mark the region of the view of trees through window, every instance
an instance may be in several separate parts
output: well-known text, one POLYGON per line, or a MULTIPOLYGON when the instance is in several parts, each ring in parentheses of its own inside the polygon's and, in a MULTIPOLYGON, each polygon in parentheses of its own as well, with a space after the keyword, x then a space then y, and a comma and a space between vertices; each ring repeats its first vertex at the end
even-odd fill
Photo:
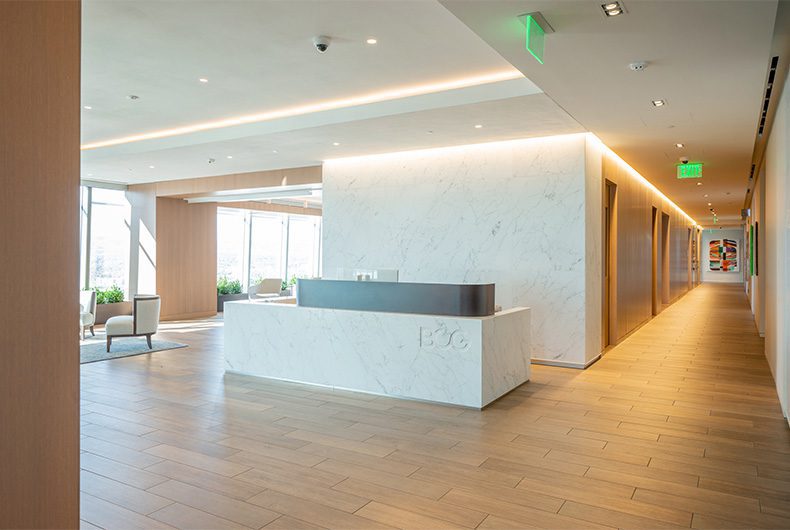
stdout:
POLYGON ((314 277, 320 275, 321 218, 316 216, 293 215, 226 208, 219 208, 217 224, 217 270, 218 278, 226 277, 232 280, 240 280, 245 290, 250 285, 263 278, 280 278, 287 281, 294 277, 314 277))

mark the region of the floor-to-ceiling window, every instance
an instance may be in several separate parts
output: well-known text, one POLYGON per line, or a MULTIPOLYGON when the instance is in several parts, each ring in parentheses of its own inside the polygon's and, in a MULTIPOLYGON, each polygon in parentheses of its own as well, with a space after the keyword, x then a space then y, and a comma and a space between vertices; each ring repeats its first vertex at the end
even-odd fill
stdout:
POLYGON ((117 285, 128 298, 129 292, 130 254, 130 224, 131 208, 123 190, 83 186, 80 190, 80 243, 81 247, 80 258, 80 284, 83 288, 108 289, 117 285))
POLYGON ((254 283, 258 280, 265 278, 284 278, 283 273, 286 265, 283 258, 283 243, 286 237, 285 230, 287 223, 287 218, 281 214, 261 212, 251 212, 250 217, 251 224, 250 243, 250 270, 248 283, 254 283))
POLYGON ((247 245, 247 215, 241 210, 219 208, 217 218, 217 272, 218 278, 226 278, 233 280, 242 281, 246 270, 245 266, 247 245))
POLYGON ((287 269, 287 278, 300 277, 313 277, 319 275, 320 252, 320 218, 313 216, 290 215, 288 224, 287 269))
POLYGON ((243 289, 265 278, 280 278, 286 281, 295 278, 320 276, 321 226, 321 216, 287 214, 226 208, 218 208, 217 234, 218 264, 217 270, 218 278, 240 281, 243 289))

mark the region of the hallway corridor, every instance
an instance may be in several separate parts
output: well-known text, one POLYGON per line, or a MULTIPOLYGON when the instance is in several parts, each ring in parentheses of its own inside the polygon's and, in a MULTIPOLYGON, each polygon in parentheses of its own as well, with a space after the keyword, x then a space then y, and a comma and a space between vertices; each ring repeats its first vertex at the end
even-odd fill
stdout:
POLYGON ((82 366, 82 516, 86 527, 145 528, 169 526, 197 528, 605 528, 790 528, 790 431, 780 411, 770 373, 741 286, 705 284, 693 290, 584 371, 534 365, 533 380, 481 411, 402 400, 224 374, 221 354, 222 328, 218 320, 165 325, 161 338, 189 343, 191 347, 82 366))

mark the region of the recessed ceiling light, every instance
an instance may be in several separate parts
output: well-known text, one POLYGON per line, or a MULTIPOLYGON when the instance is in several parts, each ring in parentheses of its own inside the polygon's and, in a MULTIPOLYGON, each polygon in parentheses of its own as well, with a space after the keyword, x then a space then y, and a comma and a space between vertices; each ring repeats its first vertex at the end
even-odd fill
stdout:
POLYGON ((677 143, 674 145, 678 148, 683 148, 684 146, 684 144, 682 143, 677 143))
POLYGON ((474 124, 474 128, 479 129, 483 127, 484 126, 480 124, 476 124, 475 126, 474 124))
POLYGON ((609 17, 617 16, 625 12, 625 9, 622 3, 618 1, 614 2, 608 2, 601 5, 605 15, 609 17))
POLYGON ((92 106, 88 105, 86 105, 82 107, 86 110, 91 110, 92 108, 92 106))
POLYGON ((708 206, 712 206, 712 203, 708 202, 708 204, 707 202, 708 206))
POLYGON ((697 186, 701 186, 702 184, 702 182, 697 182, 696 184, 697 186))
POLYGON ((147 166, 151 169, 153 169, 156 167, 152 165, 147 166))
POLYGON ((274 154, 277 154, 278 152, 278 150, 274 149, 276 150, 272 150, 273 155, 274 154))
POLYGON ((373 38, 368 38, 366 41, 366 43, 371 45, 376 44, 377 44, 377 39, 373 38))
POLYGON ((394 88, 376 92, 338 99, 313 101, 302 105, 275 109, 255 114, 236 116, 184 126, 113 138, 81 145, 81 151, 147 140, 176 136, 196 132, 235 126, 252 123, 258 123, 330 110, 334 110, 422 95, 439 93, 445 91, 482 85, 514 79, 524 79, 523 74, 517 70, 510 68, 505 70, 482 75, 460 78, 438 82, 394 88))
POLYGON ((208 79, 206 78, 199 78, 199 81, 202 83, 208 83, 208 79))
POLYGON ((341 144, 338 142, 333 142, 333 146, 338 146, 341 144))
POLYGON ((90 177, 94 175, 92 173, 88 173, 88 174, 86 175, 90 177))
POLYGON ((227 157, 227 159, 231 159, 234 157, 231 155, 227 155, 226 159, 227 157))
POLYGON ((657 107, 661 107, 665 105, 667 105, 666 104, 665 100, 658 99, 660 100, 653 100, 652 102, 653 106, 657 107))

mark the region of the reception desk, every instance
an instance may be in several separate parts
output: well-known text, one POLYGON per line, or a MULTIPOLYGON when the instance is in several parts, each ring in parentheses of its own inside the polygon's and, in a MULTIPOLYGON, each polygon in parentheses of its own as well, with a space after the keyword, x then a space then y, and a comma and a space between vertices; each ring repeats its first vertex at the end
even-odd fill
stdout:
POLYGON ((299 306, 238 301, 225 303, 225 363, 226 371, 377 394, 481 408, 528 380, 530 376, 530 309, 516 308, 481 317, 467 317, 299 306))

